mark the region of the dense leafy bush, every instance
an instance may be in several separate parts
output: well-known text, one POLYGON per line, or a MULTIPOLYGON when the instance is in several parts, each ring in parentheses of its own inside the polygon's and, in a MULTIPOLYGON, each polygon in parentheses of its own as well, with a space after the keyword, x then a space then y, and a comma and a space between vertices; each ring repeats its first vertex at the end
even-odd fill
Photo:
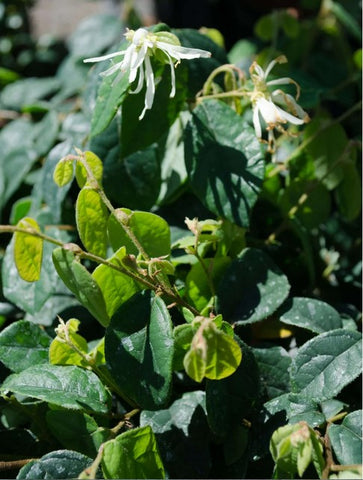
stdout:
POLYGON ((124 26, 116 17, 98 16, 85 20, 67 41, 68 53, 54 75, 17 78, 10 75, 0 94, 4 125, 0 134, 0 193, 2 258, 0 318, 1 402, 1 462, 7 478, 13 469, 18 478, 295 478, 361 478, 361 439, 360 226, 360 78, 361 64, 359 11, 354 2, 323 2, 320 9, 298 19, 291 10, 278 10, 257 20, 254 39, 241 39, 228 53, 222 48, 220 34, 214 30, 172 29, 164 24, 129 32, 119 45, 124 26), (120 51, 108 63, 95 56, 120 51))

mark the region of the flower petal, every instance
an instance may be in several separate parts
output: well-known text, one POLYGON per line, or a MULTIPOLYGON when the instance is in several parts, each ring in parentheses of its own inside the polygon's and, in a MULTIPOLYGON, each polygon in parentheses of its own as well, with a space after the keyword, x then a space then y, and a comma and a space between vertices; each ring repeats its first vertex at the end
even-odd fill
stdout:
POLYGON ((156 47, 169 54, 173 58, 178 60, 183 59, 206 58, 211 57, 211 52, 199 49, 185 47, 174 45, 164 42, 156 41, 156 47))
POLYGON ((127 50, 123 50, 123 51, 114 52, 103 56, 97 57, 88 58, 83 60, 84 63, 93 63, 98 62, 116 57, 116 56, 120 56, 125 54, 127 50))
POLYGON ((262 131, 259 116, 259 110, 257 106, 256 105, 253 109, 253 123, 255 131, 257 137, 260 138, 262 137, 262 131))

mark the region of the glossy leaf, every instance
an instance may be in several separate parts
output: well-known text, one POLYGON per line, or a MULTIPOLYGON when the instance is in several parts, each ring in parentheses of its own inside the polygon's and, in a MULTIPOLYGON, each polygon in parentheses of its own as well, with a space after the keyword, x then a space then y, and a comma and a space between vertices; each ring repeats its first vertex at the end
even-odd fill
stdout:
MULTIPOLYGON (((138 291, 140 290, 140 286, 130 277, 107 266, 101 264, 96 268, 92 274, 92 276, 98 285, 103 295, 105 301, 107 314, 111 318, 121 305, 130 298, 138 291)), ((121 265, 121 261, 125 256, 126 252, 125 247, 121 247, 108 261, 116 265, 121 265)))
POLYGON ((187 126, 185 142, 185 160, 189 178, 193 190, 200 200, 209 210, 217 215, 241 226, 248 227, 251 211, 257 199, 264 175, 264 162, 261 148, 253 130, 247 126, 240 116, 223 102, 215 100, 206 100, 193 111, 193 115, 187 126))
POLYGON ((109 323, 109 318, 106 309, 105 301, 100 288, 92 276, 82 264, 76 260, 75 256, 71 251, 58 247, 53 252, 53 262, 59 275, 65 284, 76 297, 104 327, 109 323))
POLYGON ((112 319, 110 325, 106 330, 105 343, 105 356, 111 373, 121 390, 138 405, 143 408, 155 409, 164 405, 169 397, 172 377, 173 347, 173 336, 170 315, 163 300, 147 291, 135 295, 120 307, 112 319))
POLYGON ((288 372, 291 362, 291 358, 287 352, 282 347, 275 346, 268 348, 254 348, 253 352, 258 365, 262 381, 261 383, 264 385, 267 391, 269 398, 273 398, 283 394, 284 393, 289 391, 289 382, 290 380, 288 372))
POLYGON ((20 480, 43 479, 64 479, 77 478, 81 472, 92 464, 92 459, 75 451, 65 450, 55 450, 45 455, 38 460, 34 460, 24 466, 19 472, 16 478, 20 480))
MULTIPOLYGON (((168 223, 161 217, 152 213, 139 211, 133 211, 123 208, 121 211, 129 215, 128 225, 146 252, 151 257, 158 257, 170 254, 170 229, 168 223)), ((109 220, 108 227, 110 242, 115 251, 125 245, 127 254, 133 254, 138 255, 138 251, 114 216, 112 215, 109 220)))
POLYGON ((10 375, 4 382, 1 387, 1 393, 6 394, 10 392, 39 399, 44 401, 50 403, 74 410, 81 410, 99 413, 108 413, 108 408, 109 396, 98 377, 93 372, 74 366, 58 366, 45 364, 31 367, 17 374, 10 375), (73 387, 77 384, 77 388, 73 387))
POLYGON ((132 429, 105 443, 103 447, 102 468, 105 479, 121 478, 126 479, 151 479, 161 479, 165 478, 164 468, 159 453, 155 437, 152 430, 148 425, 144 427, 132 429))
MULTIPOLYGON (((40 276, 42 262, 43 248, 43 239, 30 234, 16 231, 14 235, 14 258, 17 269, 21 278, 26 281, 31 282, 39 280, 40 276)), ((40 232, 40 228, 35 220, 29 217, 26 217, 18 222, 17 227, 23 229, 33 230, 36 232, 40 232)))
POLYGON ((82 242, 88 251, 100 257, 105 257, 107 249, 107 224, 109 215, 107 207, 104 204, 98 192, 90 187, 84 187, 79 193, 76 204, 76 216, 77 228, 82 242))
POLYGON ((284 323, 307 329, 315 333, 321 333, 343 327, 339 313, 332 307, 328 304, 319 300, 309 298, 295 297, 285 303, 279 311, 279 319, 284 323))
POLYGON ((197 478, 203 476, 208 477, 211 465, 211 456, 209 451, 210 431, 207 423, 205 401, 205 391, 186 392, 167 409, 153 411, 143 410, 140 416, 140 426, 149 425, 155 434, 163 462, 169 478, 197 478), (198 458, 198 462, 191 461, 192 458, 198 458))
POLYGON ((315 401, 320 401, 332 398, 338 394, 343 388, 354 380, 361 373, 362 351, 361 333, 343 329, 338 329, 321 334, 307 342, 301 347, 300 347, 296 356, 293 360, 290 372, 293 392, 298 393, 314 398, 315 401))
POLYGON ((48 352, 51 341, 51 337, 42 329, 39 326, 25 320, 21 320, 13 323, 1 331, 0 336, 0 354, 1 362, 14 372, 20 372, 31 366, 48 362, 48 352))
POLYGON ((264 319, 272 315, 283 302, 288 295, 290 287, 287 278, 273 262, 263 251, 252 248, 247 248, 242 253, 240 257, 233 261, 227 270, 219 285, 217 293, 218 297, 220 311, 226 320, 240 324, 244 324, 256 322, 264 319))
POLYGON ((333 424, 328 427, 328 435, 335 454, 340 464, 345 465, 362 464, 362 410, 358 410, 348 414, 340 425, 336 424, 333 424))

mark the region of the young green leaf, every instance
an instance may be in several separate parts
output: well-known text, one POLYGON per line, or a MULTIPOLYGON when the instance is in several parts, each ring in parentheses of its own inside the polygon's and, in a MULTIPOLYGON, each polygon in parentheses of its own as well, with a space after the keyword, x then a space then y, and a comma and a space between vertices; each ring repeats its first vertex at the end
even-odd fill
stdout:
MULTIPOLYGON (((96 268, 92 274, 92 276, 99 286, 104 298, 106 306, 107 314, 111 318, 121 305, 130 298, 138 291, 140 290, 140 286, 130 277, 107 266, 101 264, 96 268)), ((125 247, 121 247, 108 261, 116 265, 121 265, 122 259, 126 256, 126 251, 125 247)))
POLYGON ((130 478, 149 479, 161 479, 165 478, 165 473, 162 461, 160 457, 156 440, 153 432, 149 425, 144 427, 136 428, 123 433, 114 439, 107 442, 103 446, 102 469, 105 478, 110 479, 121 478, 125 479, 130 478))
POLYGON ((80 322, 75 319, 69 319, 66 323, 62 322, 56 329, 57 335, 52 342, 49 349, 49 360, 51 364, 58 365, 76 365, 86 367, 90 364, 83 358, 88 352, 88 346, 87 342, 83 337, 76 333, 80 322))
MULTIPOLYGON (((19 274, 22 279, 29 282, 33 282, 39 280, 41 270, 43 250, 43 240, 40 238, 30 234, 21 232, 15 232, 14 237, 14 259, 19 274)), ((17 227, 31 231, 40 232, 40 229, 37 222, 33 219, 29 217, 26 217, 18 222, 17 227)))
POLYGON ((56 165, 53 175, 53 179, 56 184, 60 187, 67 185, 73 179, 74 169, 74 163, 72 159, 62 158, 56 165))
POLYGON ((108 238, 107 233, 107 226, 109 214, 107 208, 104 204, 98 192, 90 187, 83 187, 78 196, 76 204, 76 219, 79 235, 84 245, 88 251, 98 256, 102 257, 106 256, 108 238))
MULTIPOLYGON (((103 170, 103 163, 97 155, 90 151, 86 151, 84 154, 84 159, 87 165, 95 179, 100 185, 102 184, 103 170)), ((86 168, 80 159, 76 163, 76 179, 79 187, 82 188, 88 185, 92 185, 92 181, 90 179, 86 168)))
POLYGON ((362 410, 358 410, 348 414, 340 425, 337 424, 333 424, 328 427, 328 434, 335 454, 339 462, 344 465, 362 464, 362 410))
POLYGON ((109 321, 109 317, 106 310, 105 301, 99 286, 88 271, 80 262, 76 260, 75 255, 70 251, 60 247, 53 250, 52 256, 54 265, 59 275, 65 284, 76 297, 82 305, 86 307, 95 318, 104 326, 108 325, 109 321))

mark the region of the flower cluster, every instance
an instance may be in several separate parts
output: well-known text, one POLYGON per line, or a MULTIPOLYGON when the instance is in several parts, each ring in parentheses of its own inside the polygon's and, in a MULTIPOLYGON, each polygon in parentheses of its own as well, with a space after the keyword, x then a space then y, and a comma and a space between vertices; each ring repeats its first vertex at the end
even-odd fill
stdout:
POLYGON ((268 81, 267 78, 276 63, 286 63, 286 57, 281 56, 270 62, 265 71, 255 62, 251 65, 250 70, 251 77, 254 87, 251 97, 253 112, 253 123, 257 137, 261 139, 262 137, 261 116, 267 126, 269 151, 273 153, 275 144, 274 129, 283 132, 287 132, 282 126, 288 122, 295 125, 300 125, 309 121, 309 116, 296 102, 299 96, 299 87, 297 83, 290 78, 286 77, 268 81), (284 92, 280 89, 276 89, 271 91, 270 87, 278 85, 285 85, 287 84, 294 84, 297 89, 296 99, 292 96, 284 92))
POLYGON ((146 111, 152 108, 155 92, 155 79, 151 61, 151 56, 156 56, 158 60, 169 64, 171 69, 171 87, 170 98, 174 97, 176 89, 175 78, 175 66, 183 59, 189 59, 210 57, 211 53, 205 50, 182 47, 177 37, 169 32, 160 32, 154 33, 140 27, 138 30, 127 30, 125 37, 131 44, 124 50, 115 52, 104 56, 85 59, 84 62, 98 62, 119 57, 124 57, 101 74, 104 76, 112 75, 119 70, 119 75, 115 77, 115 82, 119 81, 121 77, 127 72, 129 76, 129 83, 131 84, 138 78, 136 88, 129 92, 135 94, 140 92, 146 82, 146 90, 144 108, 139 117, 141 120, 144 116, 146 111))

